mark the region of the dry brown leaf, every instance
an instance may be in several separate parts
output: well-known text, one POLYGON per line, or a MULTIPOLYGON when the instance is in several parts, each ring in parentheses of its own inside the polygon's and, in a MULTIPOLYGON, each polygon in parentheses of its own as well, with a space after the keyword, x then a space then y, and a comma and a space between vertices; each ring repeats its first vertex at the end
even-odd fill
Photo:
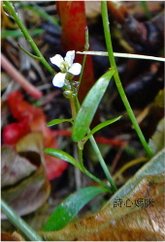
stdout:
POLYGON ((1 168, 1 178, 2 178, 1 182, 1 186, 2 188, 6 186, 13 185, 23 179, 30 175, 30 174, 36 170, 36 167, 32 164, 29 161, 29 160, 23 157, 22 157, 18 154, 16 152, 13 147, 7 146, 2 146, 1 168))
POLYGON ((121 241, 126 240, 130 241, 147 240, 165 240, 165 206, 164 187, 165 183, 163 163, 164 152, 160 152, 159 155, 148 164, 137 173, 136 176, 129 180, 126 185, 117 192, 103 208, 97 213, 78 220, 70 224, 62 230, 54 232, 41 233, 45 240, 60 240, 66 241, 71 240, 86 241, 91 240, 96 241, 100 240, 121 241), (115 199, 122 199, 122 206, 116 206, 115 199))
POLYGON ((126 240, 130 241, 131 240, 165 240, 165 218, 164 197, 162 193, 164 186, 164 175, 160 176, 152 176, 142 180, 132 195, 122 200, 125 202, 129 198, 132 203, 139 198, 145 199, 150 198, 154 200, 154 204, 145 208, 139 208, 135 206, 129 207, 118 207, 114 208, 112 203, 107 207, 106 207, 96 214, 74 222, 62 230, 55 232, 44 233, 44 238, 47 240, 62 240, 66 241, 71 240, 86 240, 84 241, 91 240, 95 241, 100 240, 116 240, 121 241, 126 240))
POLYGON ((15 232, 11 233, 6 232, 2 232, 1 235, 1 241, 25 241, 23 237, 19 233, 15 232))
MULTIPOLYGON (((46 201, 49 196, 50 192, 50 186, 45 170, 44 166, 43 147, 43 138, 41 132, 35 132, 27 135, 18 142, 16 146, 16 151, 21 153, 18 155, 24 155, 20 158, 26 157, 26 162, 30 161, 31 163, 35 164, 36 168, 32 170, 32 169, 28 168, 31 173, 28 172, 28 177, 23 169, 20 170, 19 173, 23 170, 23 174, 19 174, 22 179, 17 179, 17 183, 10 183, 10 186, 7 186, 2 189, 2 198, 20 215, 25 215, 30 213, 34 211, 40 207, 46 201)), ((19 168, 20 164, 18 159, 14 164, 15 166, 14 171, 19 168)), ((13 172, 12 166, 13 164, 13 160, 9 160, 9 162, 7 158, 6 159, 7 164, 11 163, 11 172, 13 172)), ((2 213, 2 218, 6 218, 5 217, 2 213)), ((5 170, 3 176, 6 174, 5 170)))

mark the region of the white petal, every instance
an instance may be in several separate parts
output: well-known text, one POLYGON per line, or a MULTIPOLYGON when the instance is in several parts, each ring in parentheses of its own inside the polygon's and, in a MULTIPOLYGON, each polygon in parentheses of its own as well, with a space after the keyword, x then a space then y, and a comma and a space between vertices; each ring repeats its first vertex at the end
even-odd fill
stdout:
POLYGON ((61 55, 57 54, 53 57, 49 59, 51 60, 50 61, 58 67, 60 68, 61 65, 64 61, 63 57, 61 55))
POLYGON ((64 73, 58 72, 60 73, 57 73, 54 77, 52 82, 54 86, 59 87, 63 87, 65 82, 65 78, 66 74, 64 73))
POLYGON ((74 75, 79 75, 81 71, 82 66, 80 66, 82 65, 78 63, 74 63, 70 68, 68 71, 70 73, 74 75))
POLYGON ((67 63, 70 68, 71 66, 72 65, 75 58, 75 52, 73 49, 72 51, 68 51, 66 54, 65 58, 64 59, 67 63))

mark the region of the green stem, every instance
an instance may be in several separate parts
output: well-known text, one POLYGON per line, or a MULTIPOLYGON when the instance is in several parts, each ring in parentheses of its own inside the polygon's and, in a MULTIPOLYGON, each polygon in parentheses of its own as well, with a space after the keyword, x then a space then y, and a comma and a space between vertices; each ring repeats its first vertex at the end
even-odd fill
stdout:
POLYGON ((35 53, 39 58, 39 59, 41 62, 50 73, 54 73, 54 71, 53 69, 46 60, 40 51, 30 35, 28 31, 18 16, 15 10, 13 5, 10 1, 6 0, 3 3, 5 7, 5 11, 6 9, 10 15, 11 14, 13 18, 19 27, 23 34, 25 38, 28 42, 35 53))
POLYGON ((75 120, 77 113, 77 108, 75 104, 75 96, 73 96, 69 99, 70 101, 70 103, 72 115, 72 119, 75 120))
POLYGON ((114 77, 115 83, 121 98, 126 109, 129 117, 138 136, 148 156, 151 157, 153 156, 153 152, 151 148, 149 147, 141 130, 134 114, 127 98, 123 87, 119 76, 115 60, 113 52, 113 50, 111 38, 111 34, 109 28, 109 21, 108 16, 107 3, 106 1, 102 1, 101 4, 102 15, 103 25, 105 37, 106 44, 108 52, 109 60, 111 65, 115 70, 114 77))
MULTIPOLYGON (((113 192, 117 190, 117 188, 110 173, 109 174, 109 169, 108 169, 106 164, 99 149, 97 144, 93 136, 94 135, 91 135, 89 141, 90 139, 90 142, 92 146, 92 147, 96 154, 102 168, 111 186, 112 186, 112 190, 113 192)), ((78 100, 78 98, 76 98, 75 101, 75 106, 77 106, 78 110, 77 108, 77 113, 80 107, 80 104, 78 100)), ((90 128, 89 131, 90 133, 90 128)))
MULTIPOLYGON (((89 48, 89 34, 88 29, 86 26, 85 35, 85 40, 84 51, 87 51, 89 48)), ((83 75, 86 62, 87 56, 88 55, 84 55, 83 57, 82 68, 79 80, 79 86, 80 86, 82 79, 83 75)))
POLYGON ((95 151, 96 154, 102 168, 109 182, 112 187, 113 192, 117 191, 117 188, 113 180, 112 176, 111 176, 108 168, 103 158, 101 153, 95 140, 93 136, 93 134, 89 139, 94 151, 95 151))
MULTIPOLYGON (((80 149, 79 144, 77 144, 77 151, 78 159, 81 169, 80 167, 81 172, 85 174, 100 185, 101 186, 105 188, 107 192, 110 192, 109 187, 108 185, 107 185, 98 178, 91 173, 85 168, 83 160, 83 152, 81 148, 80 149)), ((102 166, 104 171, 107 176, 108 180, 109 180, 111 185, 112 185, 112 189, 111 192, 116 191, 117 189, 115 186, 115 185, 112 180, 111 176, 109 176, 108 171, 108 169, 105 163, 94 139, 93 136, 92 137, 91 140, 92 146, 97 155, 101 165, 102 166), (93 138, 93 141, 92 139, 93 138)), ((74 96, 69 99, 70 100, 70 104, 72 113, 72 117, 74 120, 76 116, 78 111, 79 111, 80 105, 80 104, 77 97, 75 96, 74 96)))
POLYGON ((12 224, 14 225, 26 235, 28 239, 30 239, 32 241, 43 241, 41 237, 20 217, 16 214, 16 213, 11 207, 6 204, 6 202, 1 199, 1 206, 2 210, 12 224))
POLYGON ((85 168, 84 169, 84 174, 85 174, 97 183, 102 187, 104 188, 106 192, 112 193, 113 191, 109 189, 109 186, 107 185, 98 178, 96 177, 85 168))

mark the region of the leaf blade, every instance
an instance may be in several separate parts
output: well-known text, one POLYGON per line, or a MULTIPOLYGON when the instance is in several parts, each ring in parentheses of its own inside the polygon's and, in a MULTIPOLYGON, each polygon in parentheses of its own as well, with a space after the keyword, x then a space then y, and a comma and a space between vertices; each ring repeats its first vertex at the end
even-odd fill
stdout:
POLYGON ((99 124, 92 129, 86 137, 87 140, 89 137, 97 132, 103 128, 121 119, 122 116, 118 116, 118 117, 108 120, 105 121, 99 124))
POLYGON ((67 153, 61 150, 52 148, 46 148, 45 150, 44 148, 44 153, 46 153, 47 154, 55 157, 65 161, 75 166, 80 169, 81 169, 80 163, 73 157, 67 153))
POLYGON ((79 141, 84 138, 84 137, 88 130, 96 111, 101 100, 105 92, 114 73, 114 69, 110 69, 110 70, 100 77, 98 80, 88 93, 78 113, 73 126, 73 130, 72 137, 74 141, 79 141))
POLYGON ((66 122, 72 122, 72 121, 71 117, 70 119, 54 119, 49 122, 48 122, 47 126, 49 127, 59 124, 66 122))
POLYGON ((94 187, 90 186, 90 187, 83 188, 72 194, 64 200, 61 204, 57 206, 46 222, 43 227, 44 231, 52 231, 59 230, 66 226, 78 213, 81 209, 83 207, 91 200, 96 196, 106 191, 99 187, 94 187))

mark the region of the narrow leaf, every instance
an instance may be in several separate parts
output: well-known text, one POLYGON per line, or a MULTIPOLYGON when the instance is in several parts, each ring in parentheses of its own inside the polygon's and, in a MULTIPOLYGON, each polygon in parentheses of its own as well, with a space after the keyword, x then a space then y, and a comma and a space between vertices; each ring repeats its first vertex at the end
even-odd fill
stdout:
POLYGON ((72 157, 72 156, 65 152, 61 150, 52 148, 46 148, 44 151, 45 153, 54 157, 56 157, 69 163, 75 166, 80 169, 80 163, 72 157))
POLYGON ((72 137, 74 141, 79 141, 84 138, 84 137, 88 130, 96 111, 101 100, 105 92, 112 77, 114 73, 114 69, 112 69, 107 72, 101 77, 100 77, 96 83, 91 89, 88 93, 84 101, 83 102, 81 107, 77 115, 73 128, 73 132, 72 137))
POLYGON ((99 124, 93 128, 85 138, 87 139, 92 135, 103 128, 121 119, 122 116, 118 116, 118 117, 108 120, 99 124))
POLYGON ((90 186, 90 187, 83 188, 74 193, 68 197, 59 205, 58 205, 48 219, 46 223, 43 227, 44 231, 50 231, 59 230, 66 226, 78 213, 88 202, 98 195, 106 191, 99 187, 94 187, 90 186))
POLYGON ((51 120, 49 123, 48 121, 48 125, 47 123, 48 127, 54 126, 55 125, 60 124, 64 122, 72 122, 72 119, 55 119, 51 120))
POLYGON ((35 60, 39 60, 41 58, 38 56, 34 55, 24 48, 19 44, 18 43, 18 47, 26 54, 32 58, 37 59, 35 60))

